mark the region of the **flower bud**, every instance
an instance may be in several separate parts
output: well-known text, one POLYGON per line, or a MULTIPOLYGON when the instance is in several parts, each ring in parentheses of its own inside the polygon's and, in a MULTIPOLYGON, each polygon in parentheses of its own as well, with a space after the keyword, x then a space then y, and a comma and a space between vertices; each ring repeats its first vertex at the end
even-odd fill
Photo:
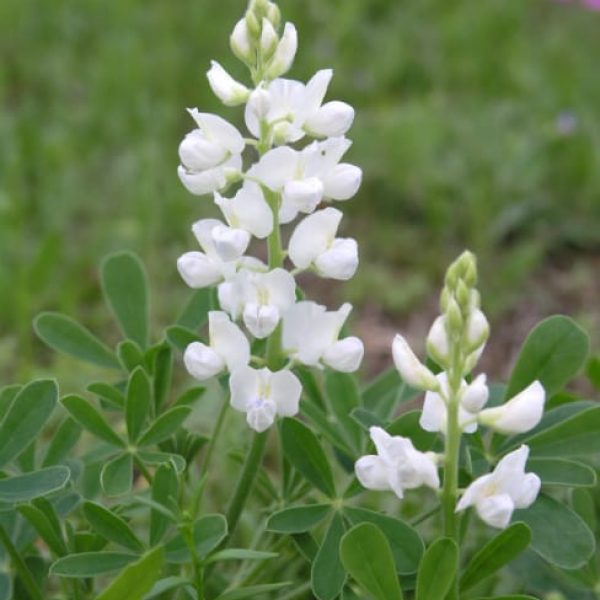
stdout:
POLYGON ((188 286, 194 289, 198 289, 214 285, 222 279, 222 271, 203 253, 195 251, 196 252, 188 252, 184 254, 178 259, 177 264, 178 271, 185 282, 188 286))
POLYGON ((318 109, 307 121, 304 126, 305 130, 312 135, 316 137, 338 137, 344 135, 350 128, 354 119, 354 111, 353 107, 346 103, 338 101, 333 101, 325 104, 318 109))
POLYGON ((445 323, 445 318, 443 315, 436 318, 431 327, 427 339, 426 346, 429 354, 437 364, 443 367, 447 366, 450 356, 449 341, 445 323))
POLYGON ((460 401, 462 406, 471 413, 478 413, 488 401, 489 394, 489 390, 486 384, 486 374, 481 374, 471 382, 462 393, 460 401))
POLYGON ((463 315, 468 314, 471 304, 471 292, 470 288, 468 288, 463 280, 459 280, 456 289, 456 299, 462 311, 463 315))
POLYGON ((279 323, 280 315, 278 307, 270 305, 259 305, 254 303, 250 303, 245 306, 243 315, 244 323, 253 336, 259 339, 263 339, 271 335, 279 323))
POLYGON ((339 238, 334 240, 330 248, 315 259, 314 263, 319 275, 339 280, 348 280, 353 277, 358 267, 359 262, 357 242, 353 239, 349 238, 339 238))
POLYGON ((279 7, 273 2, 267 2, 267 17, 272 24, 275 29, 279 27, 281 20, 281 13, 279 7))
POLYGON ((296 54, 298 41, 296 27, 291 23, 286 23, 283 34, 272 59, 266 71, 266 77, 269 79, 274 79, 284 74, 288 71, 292 64, 296 54))
POLYGON ((283 190, 283 201, 288 202, 295 207, 298 211, 309 214, 313 212, 322 200, 324 191, 324 186, 320 179, 313 177, 303 180, 293 180, 286 183, 283 190))
POLYGON ((439 384, 434 374, 423 364, 418 359, 403 336, 397 334, 394 339, 392 349, 394 363, 402 378, 408 385, 420 389, 435 391, 439 390, 439 384))
POLYGON ((481 310, 477 309, 472 311, 469 317, 467 332, 467 339, 469 346, 469 350, 477 349, 484 345, 488 338, 489 334, 489 324, 484 314, 481 310))
POLYGON ((215 61, 211 61, 211 68, 207 73, 207 77, 211 88, 217 97, 227 106, 236 106, 244 103, 248 98, 250 93, 248 89, 230 76, 220 64, 215 61))
POLYGON ((460 308, 454 296, 450 296, 447 303, 446 316, 449 335, 458 335, 462 332, 463 326, 463 319, 460 308))
POLYGON ((270 59, 277 48, 279 38, 272 24, 267 18, 263 18, 262 23, 262 29, 260 45, 264 60, 268 61, 270 59))
POLYGON ((362 170, 357 166, 345 163, 340 163, 334 167, 324 180, 324 188, 325 196, 334 200, 347 200, 353 197, 357 193, 362 181, 362 170))
POLYGON ((542 418, 545 399, 545 390, 539 381, 535 381, 525 389, 501 406, 484 410, 479 414, 479 422, 503 434, 512 434, 525 433, 537 425, 542 418))
POLYGON ((243 17, 236 25, 230 38, 230 46, 235 56, 244 63, 251 64, 253 61, 253 54, 251 41, 246 21, 243 17))
POLYGON ((215 249, 222 260, 226 262, 232 261, 243 255, 249 244, 251 237, 249 233, 245 230, 228 227, 224 225, 218 225, 212 229, 211 234, 215 249))
POLYGON ((227 150, 222 145, 208 140, 200 130, 196 129, 187 134, 179 145, 179 156, 182 164, 188 169, 194 171, 202 171, 213 167, 221 163, 227 157, 227 150))
POLYGON ((257 16, 255 11, 247 10, 245 17, 245 21, 247 26, 248 32, 250 39, 257 41, 259 40, 261 31, 259 18, 257 16))
POLYGON ((184 363, 189 373, 198 380, 202 381, 210 378, 221 372, 225 367, 225 362, 211 347, 199 342, 194 342, 186 347, 184 354, 184 363))
POLYGON ((335 370, 343 372, 353 372, 358 369, 362 361, 364 354, 364 345, 360 339, 352 336, 343 339, 336 342, 325 351, 322 358, 324 363, 335 370))

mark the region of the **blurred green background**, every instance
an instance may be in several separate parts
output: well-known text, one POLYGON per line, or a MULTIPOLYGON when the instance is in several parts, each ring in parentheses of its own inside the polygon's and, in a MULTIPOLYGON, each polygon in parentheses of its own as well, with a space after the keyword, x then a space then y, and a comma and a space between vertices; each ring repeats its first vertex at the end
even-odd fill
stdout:
MULTIPOLYGON (((298 24, 301 47, 291 77, 306 80, 319 68, 330 66, 337 72, 328 97, 347 100, 358 109, 349 160, 363 167, 366 179, 359 195, 346 205, 345 232, 361 242, 362 265, 358 277, 338 293, 362 306, 367 331, 401 326, 410 314, 430 313, 443 269, 466 246, 479 253, 485 304, 501 336, 507 325, 520 324, 514 315, 564 310, 594 325, 598 314, 600 250, 600 13, 547 0, 281 0, 284 17, 298 24)), ((190 196, 176 177, 178 142, 193 125, 183 108, 190 105, 221 113, 241 126, 241 110, 220 108, 203 77, 213 57, 241 79, 246 74, 228 50, 228 36, 246 4, 240 0, 2 0, 0 6, 0 365, 5 382, 28 376, 53 360, 32 335, 31 318, 41 310, 59 310, 77 317, 96 332, 109 328, 109 317, 101 305, 96 267, 106 252, 129 247, 147 263, 154 293, 153 313, 157 331, 175 317, 189 293, 174 269, 178 254, 195 246, 188 228, 196 218, 216 213, 210 199, 190 196)), ((526 333, 514 325, 517 340, 526 333)))

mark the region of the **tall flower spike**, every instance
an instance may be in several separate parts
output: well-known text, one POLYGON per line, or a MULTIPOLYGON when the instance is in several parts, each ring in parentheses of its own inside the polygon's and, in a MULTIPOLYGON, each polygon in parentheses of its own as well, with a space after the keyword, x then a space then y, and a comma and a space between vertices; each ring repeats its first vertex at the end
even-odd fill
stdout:
POLYGON ((480 518, 492 527, 505 528, 509 523, 514 510, 527 508, 535 502, 541 486, 540 478, 535 473, 525 473, 525 466, 529 453, 529 449, 526 444, 502 458, 492 473, 480 477, 471 483, 465 491, 456 508, 457 513, 471 506, 475 507, 480 518))

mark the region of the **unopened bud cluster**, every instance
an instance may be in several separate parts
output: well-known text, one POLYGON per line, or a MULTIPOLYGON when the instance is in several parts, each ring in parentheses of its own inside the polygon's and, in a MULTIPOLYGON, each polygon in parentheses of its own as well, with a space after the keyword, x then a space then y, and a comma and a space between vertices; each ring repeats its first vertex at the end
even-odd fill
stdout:
POLYGON ((244 117, 248 138, 222 117, 188 108, 196 127, 180 142, 178 175, 186 188, 194 195, 212 194, 223 219, 202 219, 191 227, 201 249, 183 254, 178 261, 179 273, 189 286, 196 289, 216 286, 220 310, 209 313, 209 343, 195 342, 186 349, 184 359, 188 371, 200 381, 226 372, 230 373, 231 406, 246 413, 248 424, 258 432, 267 429, 277 417, 297 414, 302 388, 292 368, 299 364, 348 372, 358 370, 365 349, 357 337, 338 338, 352 308, 348 303, 333 312, 312 301, 300 300, 294 275, 309 270, 321 277, 347 281, 358 268, 358 246, 354 239, 338 236, 342 212, 328 203, 348 200, 357 193, 363 174, 358 167, 341 161, 352 144, 345 136, 354 119, 354 109, 343 101, 323 102, 333 74, 331 70, 319 70, 307 83, 281 78, 292 65, 297 49, 297 31, 292 23, 281 24, 280 8, 268 0, 252 0, 243 18, 237 23, 229 40, 233 53, 249 68, 253 84, 249 87, 237 81, 218 63, 213 61, 206 77, 214 93, 227 106, 245 105, 244 117), (266 240, 269 252, 268 264, 248 254, 253 239, 266 240), (276 351, 263 356, 251 356, 252 339, 263 340, 276 351), (297 221, 286 249, 281 248, 280 225, 297 221))
MULTIPOLYGON (((448 269, 440 301, 441 315, 434 320, 427 337, 426 347, 430 357, 441 370, 436 373, 419 359, 401 335, 395 337, 392 349, 395 364, 405 383, 426 393, 419 423, 423 429, 430 432, 438 432, 445 436, 451 435, 448 424, 449 410, 456 410, 459 434, 475 432, 480 424, 504 434, 515 434, 527 432, 538 424, 542 416, 545 399, 545 390, 539 381, 532 382, 528 387, 500 406, 484 408, 490 398, 485 374, 471 376, 485 347, 489 334, 489 325, 480 305, 480 295, 476 288, 477 274, 475 258, 470 252, 465 252, 448 269)), ((457 506, 458 511, 474 505, 482 519, 496 527, 506 527, 514 509, 529 506, 536 498, 541 483, 536 474, 525 474, 524 469, 529 450, 524 446, 501 459, 493 473, 475 480, 466 491, 457 506)), ((357 476, 364 486, 371 489, 392 489, 400 497, 399 489, 412 487, 411 482, 420 480, 416 474, 403 478, 402 473, 407 472, 405 453, 400 452, 408 440, 400 437, 387 438, 384 445, 381 433, 377 433, 378 439, 374 438, 379 456, 362 457, 356 464, 357 476), (394 464, 391 468, 383 469, 384 465, 394 464)), ((412 466, 420 464, 419 472, 424 484, 429 485, 434 481, 430 474, 433 455, 416 452, 419 457, 411 460, 412 466)))

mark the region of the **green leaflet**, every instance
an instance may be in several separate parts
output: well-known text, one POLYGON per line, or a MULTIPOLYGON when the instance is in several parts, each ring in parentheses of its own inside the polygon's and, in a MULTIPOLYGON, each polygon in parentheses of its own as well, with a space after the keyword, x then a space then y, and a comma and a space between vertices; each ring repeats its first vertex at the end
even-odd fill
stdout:
POLYGON ((386 537, 377 526, 371 523, 362 523, 352 528, 342 539, 340 547, 341 560, 348 573, 354 578, 364 591, 376 600, 402 600, 403 596, 395 571, 393 556, 386 537))
POLYGON ((101 268, 102 285, 106 300, 113 312, 125 336, 133 340, 142 348, 146 348, 148 341, 148 327, 149 311, 147 279, 144 267, 138 257, 129 252, 120 252, 107 257, 104 261, 101 268))

